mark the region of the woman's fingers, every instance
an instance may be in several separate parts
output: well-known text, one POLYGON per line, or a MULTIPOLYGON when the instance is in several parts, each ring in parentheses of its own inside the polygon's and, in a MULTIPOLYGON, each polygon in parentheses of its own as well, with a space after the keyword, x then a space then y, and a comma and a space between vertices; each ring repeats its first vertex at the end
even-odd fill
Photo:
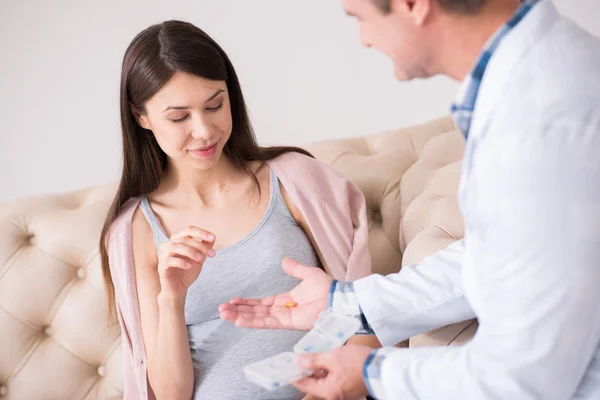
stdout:
POLYGON ((167 253, 168 256, 173 257, 185 257, 191 260, 202 263, 206 258, 207 254, 202 252, 196 248, 184 243, 172 242, 167 253))
POLYGON ((222 319, 233 323, 239 327, 258 329, 280 329, 284 327, 284 325, 281 320, 277 317, 267 313, 249 313, 239 312, 232 310, 221 310, 220 315, 222 319))
POLYGON ((195 249, 199 252, 209 257, 214 257, 216 253, 215 252, 212 247, 213 247, 214 243, 210 242, 202 242, 189 237, 185 237, 174 241, 176 243, 181 243, 186 245, 195 249))
POLYGON ((215 251, 211 248, 212 244, 202 243, 190 238, 187 238, 180 241, 171 241, 164 243, 161 247, 160 257, 165 263, 169 257, 183 257, 195 262, 202 263, 205 261, 206 257, 215 257, 215 251))
POLYGON ((231 299, 229 302, 231 304, 241 305, 256 306, 260 305, 265 306, 270 306, 275 304, 276 298, 278 296, 269 296, 264 298, 249 298, 251 299, 236 297, 231 299))
POLYGON ((215 237, 212 233, 200 228, 193 226, 189 226, 189 227, 171 236, 170 240, 173 241, 179 240, 183 238, 188 237, 193 238, 199 241, 203 241, 207 242, 214 243, 215 237))
POLYGON ((226 304, 219 305, 219 309, 225 311, 225 310, 234 311, 238 313, 244 313, 248 315, 252 314, 261 315, 266 315, 271 313, 272 307, 259 305, 260 306, 240 305, 226 304))
POLYGON ((163 263, 165 271, 166 270, 170 268, 189 269, 190 269, 195 265, 202 264, 197 262, 193 262, 186 258, 176 257, 168 257, 168 258, 164 264, 163 263))

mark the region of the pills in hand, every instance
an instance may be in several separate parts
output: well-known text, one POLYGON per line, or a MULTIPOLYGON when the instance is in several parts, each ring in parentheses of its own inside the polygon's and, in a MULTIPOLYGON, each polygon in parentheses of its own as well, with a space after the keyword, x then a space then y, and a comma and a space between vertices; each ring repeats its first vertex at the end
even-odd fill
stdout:
MULTIPOLYGON (((294 347, 292 352, 284 352, 253 363, 244 367, 244 374, 248 380, 270 391, 277 389, 312 375, 313 371, 302 369, 293 362, 295 354, 310 352, 315 354, 329 351, 344 345, 349 338, 356 333, 361 324, 359 319, 328 309, 322 312, 317 319, 313 327, 294 347)), ((285 307, 297 307, 297 302, 284 302, 285 307)), ((317 377, 322 377, 323 373, 317 372, 317 377)))

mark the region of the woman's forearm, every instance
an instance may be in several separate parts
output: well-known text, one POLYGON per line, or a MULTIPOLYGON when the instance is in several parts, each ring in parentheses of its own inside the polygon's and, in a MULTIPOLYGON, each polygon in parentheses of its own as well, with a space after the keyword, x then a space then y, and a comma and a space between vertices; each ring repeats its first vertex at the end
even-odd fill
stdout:
POLYGON ((181 399, 191 399, 194 385, 194 377, 191 354, 185 321, 184 307, 185 299, 176 299, 159 295, 157 299, 159 312, 158 329, 154 349, 154 354, 151 360, 148 360, 148 375, 151 386, 158 400, 181 399))

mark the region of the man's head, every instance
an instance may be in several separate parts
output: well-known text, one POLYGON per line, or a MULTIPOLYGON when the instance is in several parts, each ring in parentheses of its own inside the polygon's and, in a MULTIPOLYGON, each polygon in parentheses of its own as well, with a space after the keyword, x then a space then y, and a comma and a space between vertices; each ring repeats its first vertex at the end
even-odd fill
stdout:
MULTIPOLYGON (((445 70, 444 61, 451 46, 462 48, 463 33, 469 30, 465 28, 477 29, 478 21, 483 14, 503 11, 509 11, 502 14, 502 18, 507 18, 518 5, 519 0, 342 0, 343 5, 349 15, 356 17, 359 23, 360 37, 365 46, 375 48, 389 57, 395 63, 395 75, 400 80, 409 80, 415 78, 425 78, 441 73, 453 75, 445 70)), ((488 37, 503 21, 497 22, 484 16, 488 23, 493 28, 491 32, 480 32, 479 34, 488 37)), ((473 32, 474 37, 478 36, 478 32, 473 32)))
MULTIPOLYGON (((444 9, 450 12, 475 12, 479 10, 485 1, 486 0, 436 0, 439 5, 444 9)), ((372 0, 372 2, 384 12, 390 12, 392 0, 372 0)))

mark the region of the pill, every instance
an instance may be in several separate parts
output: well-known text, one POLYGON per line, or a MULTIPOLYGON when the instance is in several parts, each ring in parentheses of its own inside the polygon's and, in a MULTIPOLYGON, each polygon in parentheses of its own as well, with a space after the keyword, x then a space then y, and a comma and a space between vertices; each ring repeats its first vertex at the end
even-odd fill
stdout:
POLYGON ((298 304, 295 302, 286 302, 285 305, 286 308, 292 308, 296 306, 298 304))

